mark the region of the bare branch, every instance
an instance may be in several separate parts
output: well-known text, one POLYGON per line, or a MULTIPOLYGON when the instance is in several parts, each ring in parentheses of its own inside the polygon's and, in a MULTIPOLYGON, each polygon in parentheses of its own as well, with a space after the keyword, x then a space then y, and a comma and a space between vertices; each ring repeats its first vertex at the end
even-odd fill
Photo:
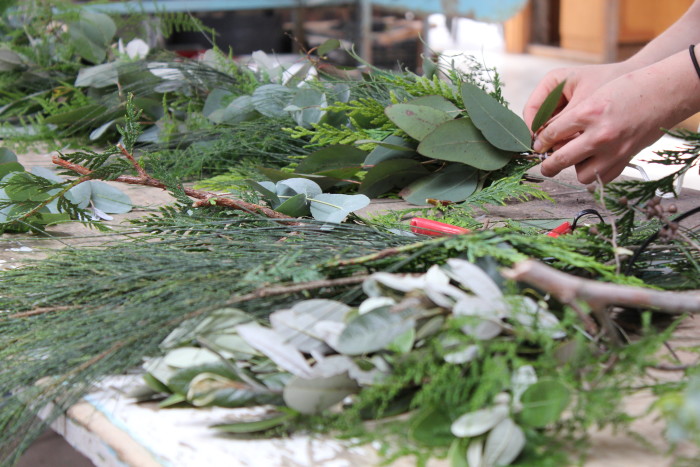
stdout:
POLYGON ((564 273, 544 264, 534 260, 527 260, 518 263, 511 269, 503 271, 503 275, 507 278, 518 281, 522 281, 550 293, 563 303, 570 304, 580 301, 586 303, 594 310, 603 310, 609 306, 615 305, 619 306, 652 308, 657 311, 669 314, 694 313, 700 313, 700 291, 675 292, 654 290, 645 288, 606 283, 581 278, 564 273))

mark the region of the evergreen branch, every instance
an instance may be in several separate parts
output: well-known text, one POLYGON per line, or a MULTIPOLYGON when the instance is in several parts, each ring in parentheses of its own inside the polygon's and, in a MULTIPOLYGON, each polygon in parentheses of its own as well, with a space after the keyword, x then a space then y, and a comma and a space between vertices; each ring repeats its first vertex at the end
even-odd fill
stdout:
MULTIPOLYGON (((207 205, 216 205, 227 208, 253 213, 263 214, 267 217, 277 219, 293 219, 292 217, 285 215, 267 207, 231 198, 221 197, 214 193, 183 187, 182 189, 187 196, 198 200, 192 206, 199 207, 207 205)), ((141 168, 136 170, 143 174, 138 176, 121 175, 113 179, 113 181, 135 185, 149 186, 166 190, 168 189, 167 185, 163 182, 150 176, 141 168)), ((65 168, 82 175, 89 177, 93 171, 83 166, 76 164, 55 155, 52 160, 54 164, 65 168)), ((138 165, 132 155, 130 159, 138 165)))
MULTIPOLYGON (((27 220, 31 217, 39 213, 41 209, 47 206, 53 201, 62 197, 72 188, 93 178, 87 174, 86 175, 75 180, 69 183, 58 192, 50 196, 45 200, 40 202, 28 211, 16 218, 7 220, 11 222, 19 222, 27 220)), ((82 219, 83 216, 78 216, 82 219)), ((82 210, 79 210, 80 213, 82 210)))

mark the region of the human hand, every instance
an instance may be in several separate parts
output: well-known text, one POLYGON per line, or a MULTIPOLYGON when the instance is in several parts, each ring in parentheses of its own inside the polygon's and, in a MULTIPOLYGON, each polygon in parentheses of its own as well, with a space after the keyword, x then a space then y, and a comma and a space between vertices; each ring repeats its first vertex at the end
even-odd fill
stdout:
POLYGON ((550 71, 540 82, 529 97, 523 112, 524 120, 530 128, 537 112, 545 99, 558 84, 566 80, 562 95, 562 100, 553 115, 558 114, 563 108, 573 106, 587 97, 604 84, 624 74, 627 68, 622 62, 613 64, 580 66, 569 68, 561 68, 550 71))
POLYGON ((669 127, 676 122, 675 117, 680 104, 665 91, 667 76, 655 70, 641 69, 603 84, 585 96, 575 86, 575 92, 580 92, 576 102, 572 99, 563 110, 549 121, 537 135, 533 148, 537 152, 554 151, 541 165, 541 173, 546 176, 554 176, 567 167, 575 165, 578 180, 585 185, 599 179, 605 183, 617 177, 635 154, 662 136, 662 127, 669 127))

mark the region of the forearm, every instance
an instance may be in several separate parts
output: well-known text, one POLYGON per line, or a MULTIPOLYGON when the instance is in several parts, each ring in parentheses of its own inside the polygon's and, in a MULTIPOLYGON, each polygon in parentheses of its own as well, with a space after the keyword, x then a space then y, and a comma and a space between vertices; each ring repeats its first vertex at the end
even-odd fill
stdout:
POLYGON ((687 49, 689 45, 700 42, 700 0, 696 0, 684 15, 664 32, 648 44, 636 54, 621 64, 629 71, 647 66, 653 63, 657 62, 682 50, 687 49))

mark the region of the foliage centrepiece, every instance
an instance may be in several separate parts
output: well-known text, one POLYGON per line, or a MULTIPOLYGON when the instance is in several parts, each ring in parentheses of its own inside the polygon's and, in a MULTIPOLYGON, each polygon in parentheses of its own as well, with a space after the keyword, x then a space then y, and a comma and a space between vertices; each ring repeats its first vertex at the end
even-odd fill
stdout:
MULTIPOLYGON (((592 335, 582 328, 579 309, 501 279, 498 269, 534 256, 572 274, 640 286, 640 278, 622 275, 617 263, 622 250, 638 247, 644 234, 635 224, 635 213, 698 161, 699 136, 685 133, 689 146, 666 159, 682 168, 659 182, 605 187, 601 202, 620 217, 618 224, 555 239, 513 222, 506 227, 445 239, 418 239, 388 220, 365 223, 349 214, 371 197, 397 191, 408 201, 423 205, 426 199, 462 203, 438 209, 476 228, 473 207, 539 193, 520 181, 527 159, 512 156, 529 152, 529 129, 502 104, 497 75, 485 83, 481 69, 464 73, 448 67, 441 80, 429 67, 426 77, 377 70, 355 82, 309 55, 294 75, 263 54, 256 54, 257 73, 235 64, 216 51, 197 63, 114 54, 110 37, 93 35, 91 27, 114 20, 71 11, 55 34, 72 34, 71 50, 93 66, 61 70, 61 79, 43 80, 31 91, 6 80, 6 128, 19 139, 74 138, 104 143, 118 134, 123 148, 71 153, 63 157, 92 171, 69 181, 29 176, 8 151, 1 155, 4 227, 44 228, 49 213, 85 220, 85 207, 101 198, 78 198, 75 188, 89 183, 93 196, 97 179, 114 179, 148 169, 184 203, 140 222, 143 235, 109 248, 68 251, 31 266, 2 274, 0 372, 0 460, 12 460, 41 427, 33 415, 54 402, 54 416, 77 400, 100 377, 138 367, 147 358, 145 379, 163 406, 272 404, 277 410, 270 418, 216 428, 232 433, 273 435, 299 429, 341 432, 364 440, 383 439, 387 455, 448 455, 453 465, 562 464, 564 454, 592 425, 621 424, 629 419, 617 405, 651 366, 672 328, 659 333, 645 313, 635 336, 618 348, 604 333, 592 335), (231 188, 251 202, 264 202, 291 217, 294 222, 216 208, 193 209, 182 185, 183 177, 231 170, 204 184, 231 188), (381 423, 368 433, 361 422, 407 412, 410 418, 381 423), (409 443, 392 443, 400 429, 409 434, 409 443), (32 120, 21 119, 19 109, 31 109, 32 120), (54 100, 58 87, 71 98, 54 100), (321 71, 317 78, 306 79, 313 68, 321 71), (336 224, 349 216, 355 223, 336 224), (246 133, 257 127, 267 134, 246 133)), ((680 228, 687 238, 676 237, 634 269, 648 283, 698 288, 697 229, 680 228), (673 280, 659 281, 659 263, 673 280)), ((672 415, 697 397, 696 386, 679 383, 656 384, 676 440, 697 436, 690 420, 672 415)), ((18 32, 0 57, 10 73, 27 73, 60 65, 33 59, 18 32)))

